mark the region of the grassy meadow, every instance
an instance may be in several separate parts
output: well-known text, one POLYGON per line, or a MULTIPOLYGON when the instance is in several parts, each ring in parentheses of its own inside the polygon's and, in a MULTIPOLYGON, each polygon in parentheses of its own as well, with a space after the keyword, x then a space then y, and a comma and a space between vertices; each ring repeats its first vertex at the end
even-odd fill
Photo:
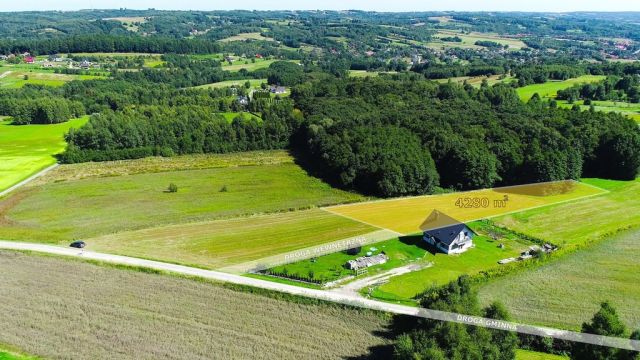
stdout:
POLYGON ((640 199, 637 195, 640 190, 640 181, 620 181, 596 179, 583 179, 584 183, 591 184, 610 191, 609 193, 599 196, 512 214, 495 219, 499 223, 517 231, 535 236, 552 242, 559 245, 568 246, 582 245, 599 239, 604 236, 618 231, 623 228, 640 226, 640 199))
POLYGON ((435 36, 437 41, 428 42, 428 46, 434 48, 458 48, 481 49, 484 47, 474 44, 478 41, 490 41, 498 43, 502 45, 508 45, 510 49, 517 50, 526 47, 526 45, 523 41, 498 35, 498 34, 474 32, 468 33, 464 33, 460 31, 452 30, 439 30, 435 36), (456 37, 462 38, 462 42, 447 42, 438 39, 445 37, 456 37))
POLYGON ((368 355, 370 348, 384 347, 391 342, 383 336, 387 333, 388 318, 383 314, 302 299, 295 301, 286 296, 261 292, 243 292, 234 287, 176 277, 127 270, 55 257, 0 251, 0 316, 2 323, 0 330, 0 342, 44 358, 98 359, 102 358, 135 359, 208 359, 212 356, 229 359, 316 359, 320 353, 326 359, 355 358, 368 355))
POLYGON ((599 303, 606 300, 611 302, 626 325, 634 330, 640 328, 640 315, 637 310, 640 305, 640 265, 637 261, 640 257, 640 231, 636 230, 609 237, 604 241, 592 247, 578 251, 543 266, 497 279, 481 287, 480 292, 481 301, 486 304, 498 300, 505 304, 513 318, 523 322, 579 330, 582 323, 588 321, 599 308, 599 303))
POLYGON ((70 128, 83 126, 88 120, 88 116, 59 124, 43 125, 11 125, 10 120, 0 120, 0 191, 8 188, 56 162, 54 155, 64 150, 66 145, 63 136, 70 128))
POLYGON ((194 88, 220 88, 236 86, 244 86, 247 81, 249 81, 251 88, 259 88, 262 83, 267 83, 267 79, 252 79, 248 80, 231 80, 225 81, 209 84, 197 86, 194 88))
POLYGON ((60 74, 56 74, 53 69, 43 69, 33 65, 27 67, 18 65, 12 66, 0 66, 0 75, 5 75, 0 78, 0 89, 3 88, 11 89, 20 88, 28 84, 52 86, 61 86, 68 82, 76 80, 87 80, 103 78, 104 77, 93 75, 82 75, 60 74))
MULTIPOLYGON (((175 224, 302 209, 317 206, 363 200, 362 196, 335 189, 323 182, 308 175, 302 168, 292 163, 282 163, 251 166, 237 166, 165 171, 126 175, 96 176, 83 177, 83 165, 73 167, 80 175, 70 174, 68 180, 63 180, 58 172, 51 174, 53 182, 46 176, 38 182, 14 192, 0 203, 0 238, 52 242, 67 241, 78 238, 85 238, 125 231, 175 224), (170 183, 176 184, 179 190, 174 193, 166 192, 170 183), (64 203, 64 212, 59 208, 64 203)), ((65 166, 61 166, 62 173, 69 174, 65 166)), ((90 170, 96 167, 91 164, 85 164, 90 170)), ((177 162, 184 163, 184 159, 179 158, 177 162)))
POLYGON ((145 229, 136 231, 113 234, 87 240, 88 249, 104 252, 190 264, 208 268, 219 268, 304 248, 375 231, 373 227, 331 214, 318 209, 307 210, 205 222, 192 223, 145 229))
POLYGON ((516 349, 516 355, 515 359, 518 360, 567 360, 569 357, 557 355, 544 353, 520 349, 516 349))
POLYGON ((601 81, 605 79, 605 76, 595 75, 584 75, 582 76, 562 81, 550 81, 540 84, 533 84, 518 88, 516 90, 520 98, 524 101, 528 101, 535 93, 539 94, 541 98, 554 98, 559 90, 563 90, 578 84, 593 83, 601 81))
POLYGON ((637 262, 640 251, 638 240, 638 230, 620 231, 629 228, 638 228, 640 224, 640 199, 637 195, 640 190, 640 181, 619 181, 595 179, 587 179, 583 181, 610 190, 606 195, 510 215, 500 218, 498 222, 515 230, 548 240, 569 248, 583 246, 579 250, 536 269, 493 280, 481 287, 481 298, 487 302, 494 298, 503 301, 517 320, 576 329, 597 310, 599 302, 609 300, 614 304, 629 326, 640 327, 637 309, 639 305, 640 289, 637 285, 640 281, 640 268, 637 262))
MULTIPOLYGON (((640 104, 636 104, 616 101, 592 101, 591 104, 596 111, 609 112, 614 112, 622 114, 628 116, 640 124, 640 104)), ((575 105, 579 105, 582 110, 589 110, 590 106, 588 105, 584 105, 584 100, 577 101, 573 104, 569 104, 568 102, 563 100, 564 101, 558 101, 558 105, 563 107, 570 108, 575 105)))

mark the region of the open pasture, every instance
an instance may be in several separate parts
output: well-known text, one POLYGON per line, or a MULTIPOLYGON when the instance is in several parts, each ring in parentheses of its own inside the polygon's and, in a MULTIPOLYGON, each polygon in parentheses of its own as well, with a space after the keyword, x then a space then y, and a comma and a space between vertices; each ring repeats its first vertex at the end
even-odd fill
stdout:
POLYGON ((256 88, 260 87, 263 83, 267 84, 267 79, 251 79, 247 80, 231 80, 197 86, 194 88, 204 88, 202 89, 211 88, 215 88, 234 87, 232 86, 239 87, 243 87, 247 81, 249 81, 251 88, 256 88))
MULTIPOLYGON (((208 168, 145 173, 121 176, 78 178, 70 174, 70 180, 65 181, 56 176, 56 181, 48 182, 45 176, 40 183, 22 188, 0 202, 0 238, 49 242, 57 242, 167 225, 283 211, 362 200, 363 196, 335 189, 319 180, 310 176, 296 164, 285 163, 269 165, 208 168), (176 184, 179 190, 174 193, 166 192, 170 183, 176 184)), ((82 166, 76 166, 77 171, 83 172, 82 166)))
POLYGON ((97 251, 190 264, 208 268, 219 268, 264 258, 270 256, 372 232, 375 228, 316 209, 212 221, 166 226, 114 234, 87 240, 88 248, 97 251))
POLYGON ((0 120, 0 191, 4 190, 21 181, 56 162, 54 155, 64 150, 66 144, 63 136, 70 128, 83 126, 87 122, 88 117, 72 120, 64 123, 48 125, 11 125, 10 120, 0 120))
POLYGON ((36 68, 26 68, 6 66, 0 68, 0 75, 5 75, 0 77, 0 88, 20 88, 28 84, 52 86, 61 86, 70 81, 79 80, 88 80, 102 78, 101 76, 89 75, 56 74, 53 70, 36 68))
POLYGON ((454 47, 467 48, 480 49, 483 47, 474 44, 478 41, 490 41, 509 46, 509 49, 517 50, 526 47, 526 45, 522 40, 502 36, 491 33, 484 33, 474 32, 468 33, 452 30, 439 30, 435 36, 439 40, 428 43, 429 47, 454 47), (440 39, 444 37, 454 37, 458 37, 463 41, 459 42, 451 42, 441 41, 440 39))
POLYGON ((496 279, 481 287, 479 296, 484 304, 497 300, 505 304, 511 314, 517 321, 578 330, 583 322, 590 320, 602 301, 610 301, 615 307, 621 318, 630 329, 640 329, 640 315, 637 310, 640 305, 640 265, 637 260, 640 256, 639 230, 632 230, 608 238, 595 246, 578 251, 538 268, 496 279))
POLYGON ((274 41, 274 39, 269 37, 265 37, 260 34, 262 33, 257 32, 253 32, 251 33, 242 33, 219 40, 219 41, 224 42, 241 41, 252 40, 273 41, 274 41))
POLYGON ((419 232, 424 221, 435 211, 442 213, 460 222, 467 222, 531 208, 552 204, 605 193, 605 191, 585 184, 570 181, 551 183, 525 185, 443 194, 400 198, 334 206, 325 210, 381 228, 391 230, 403 234, 409 234, 419 232))
POLYGON ((520 98, 524 101, 528 101, 537 92, 541 98, 554 98, 559 90, 563 90, 578 84, 593 83, 601 81, 605 79, 605 76, 595 75, 584 75, 582 76, 562 81, 550 81, 540 84, 533 84, 518 88, 516 90, 520 98))
POLYGON ((544 207, 507 215, 495 219, 495 221, 514 230, 541 238, 562 246, 579 245, 589 243, 628 227, 640 226, 640 198, 638 194, 640 190, 640 181, 620 181, 596 179, 583 179, 584 183, 594 185, 610 191, 606 194, 548 207, 544 207))

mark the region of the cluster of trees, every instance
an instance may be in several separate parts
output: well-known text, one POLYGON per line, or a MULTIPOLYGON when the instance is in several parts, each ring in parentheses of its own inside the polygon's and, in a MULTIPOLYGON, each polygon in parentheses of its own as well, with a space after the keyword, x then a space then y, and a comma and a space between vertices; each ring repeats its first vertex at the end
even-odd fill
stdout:
POLYGON ((423 74, 428 79, 443 79, 466 76, 488 76, 508 73, 508 68, 502 65, 481 63, 473 63, 468 65, 456 64, 441 64, 424 63, 414 65, 411 69, 412 71, 423 74))
MULTIPOLYGON (((515 360, 515 351, 517 347, 567 356, 574 360, 635 360, 640 358, 639 352, 610 347, 574 342, 564 341, 524 334, 518 334, 504 330, 497 330, 451 322, 427 319, 421 319, 407 326, 396 338, 394 346, 394 357, 398 359, 466 359, 515 360)), ((477 292, 467 276, 463 276, 442 287, 433 287, 421 295, 420 304, 423 308, 504 321, 511 321, 507 310, 501 303, 495 302, 483 309, 479 306, 477 292)), ((635 340, 640 340, 640 330, 629 332, 612 305, 607 302, 603 302, 591 321, 583 323, 582 328, 583 333, 635 340)))
POLYGON ((640 80, 638 75, 626 75, 622 77, 610 76, 600 82, 592 84, 575 85, 567 89, 558 91, 557 95, 557 99, 562 100, 566 100, 570 103, 580 100, 585 100, 585 105, 589 105, 592 100, 597 100, 602 101, 606 100, 615 101, 625 101, 633 103, 640 103, 640 80))
POLYGON ((640 165, 640 131, 633 121, 620 115, 558 109, 539 101, 523 104, 511 87, 501 85, 476 89, 468 85, 440 84, 398 76, 363 79, 336 79, 305 83, 293 88, 292 98, 307 117, 300 136, 304 141, 297 145, 311 156, 319 174, 336 185, 382 196, 429 193, 438 185, 446 188, 467 189, 578 178, 584 175, 623 179, 634 179, 640 165), (435 163, 436 176, 431 160, 435 163))
POLYGON ((120 36, 91 34, 93 35, 81 35, 40 39, 0 40, 0 53, 6 54, 11 53, 19 53, 27 51, 37 55, 42 54, 96 52, 116 52, 129 53, 133 52, 144 53, 168 53, 191 54, 207 54, 221 51, 221 45, 215 42, 201 39, 181 39, 162 37, 120 36))
POLYGON ((227 120, 213 108, 201 106, 143 106, 116 111, 106 110, 92 116, 88 124, 79 129, 73 129, 65 136, 69 146, 66 152, 61 156, 61 160, 68 163, 133 158, 156 155, 168 156, 175 154, 204 153, 222 153, 266 149, 284 148, 289 143, 289 139, 296 122, 291 104, 284 101, 271 105, 275 108, 264 112, 264 120, 246 116, 239 116, 231 121, 227 120))
POLYGON ((516 76, 518 79, 518 85, 523 86, 536 83, 544 83, 550 80, 565 80, 583 75, 586 73, 586 68, 582 66, 559 64, 550 64, 548 65, 526 66, 518 67, 515 71, 516 76))
POLYGON ((31 124, 47 124, 60 123, 85 114, 85 109, 82 103, 57 96, 43 86, 28 86, 21 90, 4 90, 0 91, 0 115, 9 116, 13 117, 13 123, 18 125, 31 124))
MULTIPOLYGON (((507 360, 515 358, 515 350, 518 343, 518 337, 512 332, 497 330, 451 322, 446 322, 428 319, 420 319, 413 329, 399 336, 396 340, 394 348, 394 354, 397 359, 470 359, 507 360)), ((503 305, 496 302, 483 309, 479 305, 476 292, 472 287, 467 277, 463 276, 443 287, 430 289, 424 295, 421 301, 421 306, 430 309, 484 317, 497 320, 509 321, 509 314, 503 305)))

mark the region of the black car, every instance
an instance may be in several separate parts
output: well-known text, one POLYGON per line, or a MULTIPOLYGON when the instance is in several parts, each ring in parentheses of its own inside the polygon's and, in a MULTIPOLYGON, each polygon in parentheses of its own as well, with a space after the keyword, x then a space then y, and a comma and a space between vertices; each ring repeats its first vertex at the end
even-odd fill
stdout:
POLYGON ((83 241, 75 241, 70 244, 70 247, 77 248, 79 248, 80 249, 85 247, 86 245, 87 244, 83 241))

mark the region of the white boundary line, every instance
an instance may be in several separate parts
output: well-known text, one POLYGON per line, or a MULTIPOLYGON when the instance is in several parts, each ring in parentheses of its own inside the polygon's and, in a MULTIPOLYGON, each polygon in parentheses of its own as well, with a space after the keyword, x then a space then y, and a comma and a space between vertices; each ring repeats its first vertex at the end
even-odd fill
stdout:
POLYGON ((129 266, 140 267, 204 278, 274 291, 352 306, 397 314, 485 327, 495 329, 598 345, 640 351, 640 341, 634 340, 581 333, 545 327, 523 324, 422 308, 407 306, 360 298, 359 296, 301 287, 232 274, 149 260, 94 252, 41 244, 0 241, 0 248, 12 250, 38 252, 86 259, 129 266))

